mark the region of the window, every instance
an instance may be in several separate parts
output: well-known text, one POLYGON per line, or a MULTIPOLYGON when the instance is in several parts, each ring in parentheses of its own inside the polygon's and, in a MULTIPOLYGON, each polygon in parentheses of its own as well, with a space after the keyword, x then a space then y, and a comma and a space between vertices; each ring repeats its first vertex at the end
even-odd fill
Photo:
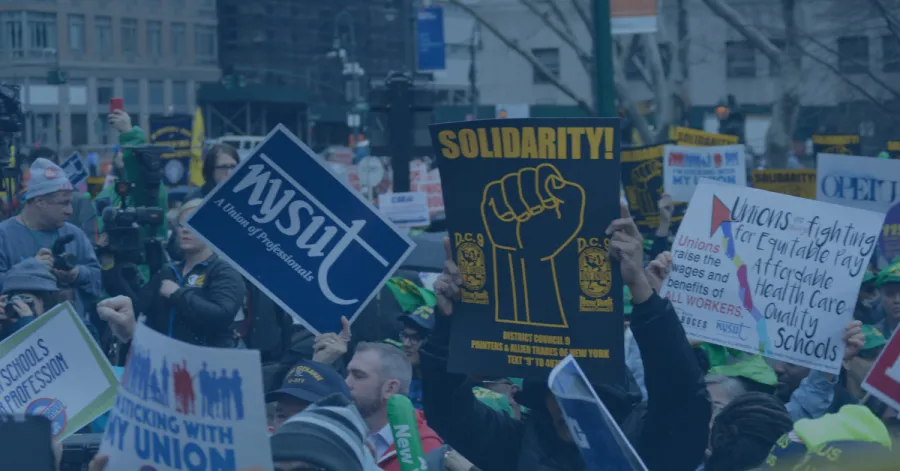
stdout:
POLYGON ((215 64, 217 59, 216 29, 214 26, 200 25, 195 25, 195 32, 196 61, 200 64, 215 64))
POLYGON ((162 50, 162 24, 158 21, 148 21, 146 25, 147 55, 150 57, 160 57, 162 50))
MULTIPOLYGON (((644 77, 638 65, 639 64, 646 68, 645 53, 645 48, 640 39, 633 43, 634 47, 631 51, 628 51, 628 59, 625 65, 625 71, 626 79, 631 80, 640 80, 644 77)), ((665 44, 658 44, 664 74, 668 76, 670 72, 672 60, 672 45, 663 43, 665 44)), ((646 72, 650 73, 649 68, 646 72)))
POLYGON ((126 106, 130 106, 134 109, 138 109, 140 102, 140 88, 138 80, 125 80, 123 83, 123 100, 126 106))
POLYGON ((99 16, 94 19, 95 39, 95 48, 102 61, 103 60, 108 60, 113 54, 112 25, 112 19, 107 16, 99 16))
POLYGON ((838 37, 838 68, 843 73, 865 73, 869 68, 869 42, 867 37, 864 36, 838 37))
POLYGON ((148 102, 150 106, 156 106, 160 107, 164 106, 164 85, 162 81, 150 81, 148 87, 148 102))
MULTIPOLYGON (((559 78, 560 74, 560 60, 558 48, 545 48, 541 49, 533 49, 531 52, 538 62, 546 68, 555 78, 559 78)), ((551 79, 543 74, 538 68, 533 68, 533 84, 546 84, 551 83, 551 79)))
POLYGON ((756 76, 756 57, 755 50, 749 41, 728 41, 726 44, 726 76, 730 78, 744 78, 756 76))
POLYGON ((882 70, 885 72, 900 72, 900 38, 894 35, 886 35, 882 37, 882 70))
POLYGON ((176 106, 188 106, 188 88, 186 82, 181 82, 175 81, 172 85, 172 104, 176 106))
POLYGON ((138 48, 138 43, 137 20, 133 19, 121 19, 121 50, 122 54, 128 57, 135 57, 139 55, 138 48))
POLYGON ((28 12, 26 15, 29 40, 29 47, 32 56, 43 57, 52 50, 55 50, 57 46, 56 29, 56 13, 46 13, 28 12))
POLYGON ((98 79, 97 84, 97 105, 107 105, 114 95, 114 85, 112 80, 98 79))
POLYGON ((2 36, 0 36, 0 45, 3 51, 3 57, 14 58, 23 58, 25 49, 23 37, 24 12, 4 12, 0 14, 0 29, 2 29, 2 36))
POLYGON ((171 53, 174 58, 184 58, 186 47, 186 42, 185 23, 171 23, 171 53))
POLYGON ((82 15, 68 15, 68 40, 70 53, 85 53, 85 17, 82 15))

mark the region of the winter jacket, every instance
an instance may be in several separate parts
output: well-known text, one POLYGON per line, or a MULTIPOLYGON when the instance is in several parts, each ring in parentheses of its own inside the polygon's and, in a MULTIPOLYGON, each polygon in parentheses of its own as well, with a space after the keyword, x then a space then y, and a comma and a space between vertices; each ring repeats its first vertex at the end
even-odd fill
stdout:
MULTIPOLYGON (((649 469, 653 471, 693 471, 700 465, 707 445, 711 406, 700 368, 677 315, 669 302, 655 294, 645 302, 633 306, 631 329, 642 351, 648 402, 630 402, 628 393, 606 385, 593 385, 599 395, 649 469)), ((433 336, 420 348, 424 411, 430 423, 447 443, 481 469, 493 471, 583 471, 585 466, 576 447, 557 438, 550 413, 540 400, 528 405, 533 412, 523 420, 516 420, 483 404, 475 398, 465 376, 446 372, 449 340, 449 318, 440 316, 433 336)), ((527 383, 522 393, 527 393, 531 386, 527 383)))
POLYGON ((235 340, 232 324, 246 293, 243 278, 229 263, 214 254, 208 259, 196 265, 186 276, 181 274, 182 264, 171 265, 163 268, 141 291, 139 297, 138 312, 147 316, 146 323, 151 328, 172 338, 196 345, 229 348, 234 346, 235 340), (158 294, 163 280, 172 280, 182 286, 167 299, 158 294))
MULTIPOLYGON (((425 417, 421 411, 416 411, 418 430, 423 449, 423 453, 427 455, 432 450, 439 448, 443 445, 443 441, 426 422, 425 417)), ((392 444, 383 455, 377 459, 377 463, 378 467, 385 471, 400 471, 400 464, 397 455, 395 444, 392 444)))

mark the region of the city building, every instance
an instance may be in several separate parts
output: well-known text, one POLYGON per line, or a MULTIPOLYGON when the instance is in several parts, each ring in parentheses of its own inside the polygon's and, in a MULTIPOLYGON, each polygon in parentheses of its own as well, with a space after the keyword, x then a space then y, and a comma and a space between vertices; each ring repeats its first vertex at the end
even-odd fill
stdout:
POLYGON ((308 141, 317 145, 332 143, 348 143, 348 116, 358 112, 354 107, 364 104, 371 84, 382 83, 390 71, 407 69, 414 59, 412 0, 254 0, 218 0, 220 63, 224 76, 223 83, 203 86, 198 97, 207 115, 207 123, 213 135, 227 134, 265 135, 274 124, 281 123, 308 141))
MULTIPOLYGON (((796 139, 803 140, 813 132, 830 131, 861 134, 864 144, 882 145, 888 134, 900 127, 896 118, 885 113, 861 92, 886 103, 900 101, 900 87, 892 86, 900 77, 900 39, 888 29, 885 17, 864 5, 840 0, 819 0, 815 2, 797 2, 797 29, 804 42, 802 69, 804 85, 800 91, 801 112, 796 139), (876 82, 882 81, 896 91, 889 92, 876 82)), ((746 141, 757 150, 761 150, 773 102, 778 95, 779 85, 777 66, 700 0, 663 1, 660 13, 660 50, 666 69, 676 66, 675 48, 683 43, 677 39, 679 6, 683 4, 687 38, 687 89, 692 125, 715 131, 718 125, 712 109, 732 94, 747 113, 746 141)), ((476 51, 477 88, 481 105, 520 104, 544 109, 574 107, 575 102, 493 34, 482 28, 480 47, 476 51)), ((591 81, 575 52, 519 0, 466 0, 480 15, 535 58, 583 99, 591 101, 591 81)), ((467 56, 467 38, 473 26, 450 27, 472 19, 463 9, 443 1, 447 42, 447 71, 435 74, 437 87, 455 90, 458 98, 468 98, 467 81, 470 62, 467 56)), ((727 0, 747 24, 754 25, 777 46, 783 45, 784 23, 780 0, 727 0)), ((633 59, 642 64, 641 48, 630 51, 625 70, 628 86, 637 102, 654 98, 633 59)), ((566 1, 557 3, 570 19, 569 25, 578 43, 588 51, 592 49, 584 24, 566 1)), ((465 110, 464 103, 458 112, 449 114, 458 119, 465 110)), ((889 18, 896 18, 900 11, 892 11, 889 18)), ((459 105, 451 99, 444 104, 459 105)))
POLYGON ((134 123, 146 129, 151 115, 174 113, 192 113, 196 103, 196 90, 200 83, 219 81, 220 74, 218 66, 216 0, 13 0, 0 3, 0 81, 21 85, 21 100, 27 113, 24 141, 66 150, 88 146, 97 147, 114 143, 116 138, 107 125, 110 98, 121 97, 134 123))

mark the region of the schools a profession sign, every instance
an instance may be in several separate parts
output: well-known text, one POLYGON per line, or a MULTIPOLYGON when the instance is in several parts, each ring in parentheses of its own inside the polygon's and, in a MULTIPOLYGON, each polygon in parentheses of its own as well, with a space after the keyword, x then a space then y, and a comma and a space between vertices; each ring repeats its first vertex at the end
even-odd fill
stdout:
POLYGON ((246 277, 314 333, 339 331, 341 316, 354 319, 414 248, 414 244, 356 192, 331 174, 312 151, 284 127, 279 124, 249 158, 241 162, 229 179, 214 190, 186 223, 246 277))

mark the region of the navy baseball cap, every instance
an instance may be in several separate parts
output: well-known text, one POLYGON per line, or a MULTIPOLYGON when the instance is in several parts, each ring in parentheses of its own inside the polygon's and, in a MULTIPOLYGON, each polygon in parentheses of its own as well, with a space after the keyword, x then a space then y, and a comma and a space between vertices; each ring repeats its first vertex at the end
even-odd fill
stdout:
POLYGON ((412 313, 401 316, 399 318, 404 324, 423 329, 430 332, 435 328, 435 316, 434 309, 426 304, 415 309, 412 313))
POLYGON ((286 396, 313 403, 333 394, 338 393, 344 395, 347 399, 351 399, 350 391, 343 377, 329 365, 317 362, 304 360, 293 367, 286 375, 281 388, 266 394, 265 402, 277 402, 281 397, 286 396))

